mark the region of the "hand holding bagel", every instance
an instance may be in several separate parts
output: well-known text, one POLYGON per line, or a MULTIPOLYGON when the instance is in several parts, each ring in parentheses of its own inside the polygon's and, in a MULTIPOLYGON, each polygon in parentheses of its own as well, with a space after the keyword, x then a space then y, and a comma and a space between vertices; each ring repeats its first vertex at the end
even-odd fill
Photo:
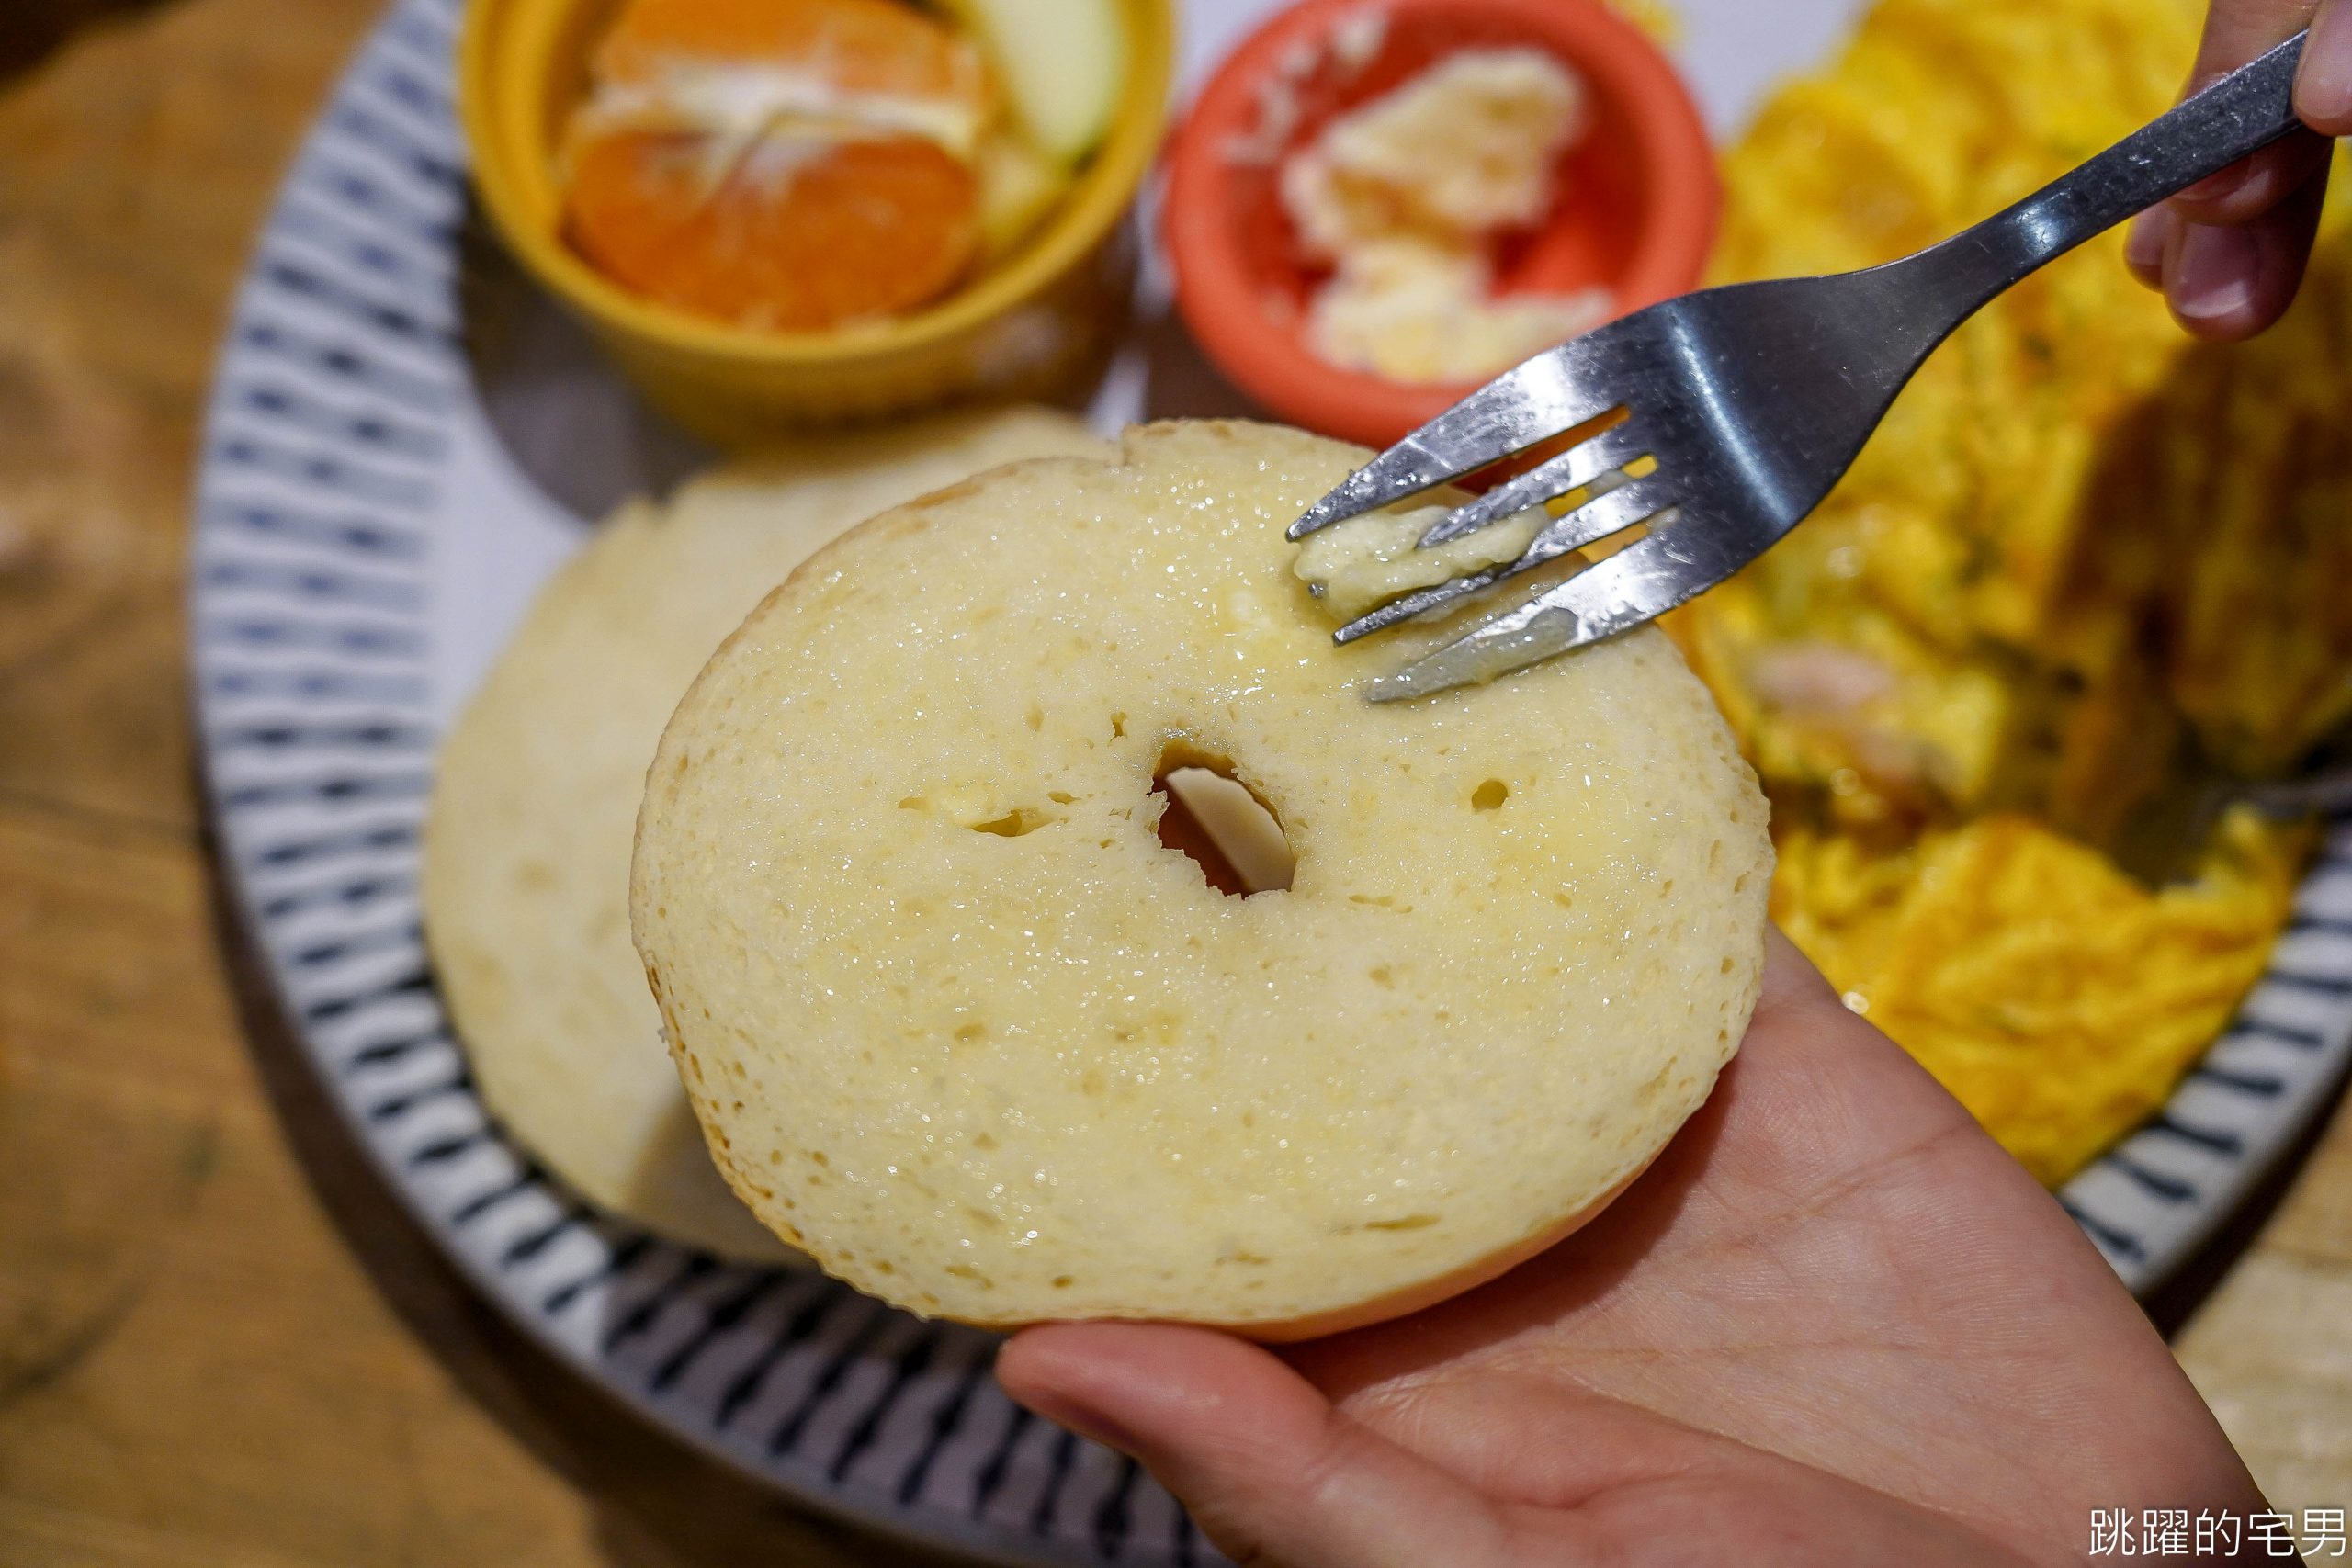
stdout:
POLYGON ((1754 1023, 1713 1098, 1644 1179, 1582 1234, 1506 1278, 1419 1315, 1276 1354, 1200 1329, 1145 1325, 1069 1324, 1026 1330, 999 1358, 1005 1388, 1039 1412, 1141 1459, 1237 1562, 1306 1568, 1445 1562, 1457 1568, 1654 1562, 2005 1564, 2079 1561, 2095 1509, 2156 1507, 2247 1514, 2266 1507, 2238 1457, 2144 1316, 2072 1221, 1899 1046, 1844 1007, 1793 946, 1773 938, 1754 1023))

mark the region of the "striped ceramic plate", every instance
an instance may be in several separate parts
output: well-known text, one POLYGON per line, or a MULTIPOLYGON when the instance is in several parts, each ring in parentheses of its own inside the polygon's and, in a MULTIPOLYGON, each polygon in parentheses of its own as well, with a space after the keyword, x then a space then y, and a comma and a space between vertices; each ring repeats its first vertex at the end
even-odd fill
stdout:
MULTIPOLYGON (((260 238, 217 375, 195 532, 192 631, 205 763, 235 900, 311 1058, 361 1142, 458 1265, 526 1330, 662 1425, 802 1498, 885 1529, 1009 1562, 1182 1562, 1214 1559, 1173 1502, 1121 1458, 1029 1418, 995 1389, 986 1336, 900 1315, 814 1274, 744 1269, 657 1241, 596 1213, 535 1167, 484 1114, 435 994, 419 938, 417 840, 435 738, 537 587, 606 502, 694 460, 640 415, 591 355, 477 244, 449 100, 454 0, 400 0, 337 87, 260 238)), ((2352 835, 2337 833, 2302 891, 2297 921, 2245 1010, 2160 1117, 2068 1187, 2067 1205, 2128 1281, 2151 1286, 2215 1226, 2324 1101, 2352 1039, 2352 835)), ((1849 0, 1686 2, 1687 64, 1719 124, 1734 123, 1757 88, 1826 48, 1849 15, 1849 0)), ((1197 68, 1260 9, 1260 0, 1195 5, 1190 48, 1197 68)))

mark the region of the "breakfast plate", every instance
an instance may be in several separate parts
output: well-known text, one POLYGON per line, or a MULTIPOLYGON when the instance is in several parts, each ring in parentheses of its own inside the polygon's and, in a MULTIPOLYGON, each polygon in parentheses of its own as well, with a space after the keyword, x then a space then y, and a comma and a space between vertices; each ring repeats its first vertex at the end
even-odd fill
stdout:
MULTIPOLYGON (((690 473, 707 455, 648 415, 580 334, 498 258, 473 214, 451 101, 455 0, 398 0, 336 87, 260 235, 216 376, 198 492, 191 581, 193 665, 206 779, 232 901, 305 1052, 364 1149, 458 1266, 527 1333, 659 1425, 803 1501, 907 1537, 1008 1562, 1215 1561, 1179 1507, 1129 1461, 1033 1418, 1005 1399, 989 1378, 990 1336, 894 1312, 809 1270, 739 1267, 649 1236, 596 1212, 535 1165, 483 1111, 438 998, 419 931, 418 842, 435 743, 543 581, 620 497, 690 473)), ((2128 1284, 2151 1290, 2216 1229, 2324 1106, 2352 1053, 2352 824, 2330 827, 2264 978, 2158 1116, 2067 1183, 2059 1197, 2128 1284)), ((1683 0, 1679 60, 1717 136, 1731 132, 1770 82, 1821 57, 1852 17, 1851 0, 1683 0)), ((1134 331, 1088 411, 1106 429, 1146 413, 1229 412, 1242 405, 1187 353, 1148 277, 1134 331)), ((1268 6, 1244 0, 1197 0, 1188 12, 1181 76, 1195 81, 1268 6)))

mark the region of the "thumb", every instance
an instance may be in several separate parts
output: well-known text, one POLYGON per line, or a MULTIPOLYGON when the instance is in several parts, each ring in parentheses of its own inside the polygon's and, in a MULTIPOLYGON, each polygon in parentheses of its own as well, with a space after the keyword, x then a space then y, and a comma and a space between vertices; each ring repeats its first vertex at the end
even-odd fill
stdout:
POLYGON ((999 1380, 1011 1396, 1040 1415, 1134 1457, 1186 1505, 1204 1531, 1235 1561, 1294 1568, 1424 1568, 1431 1562, 1475 1565, 1504 1562, 1511 1529, 1494 1505, 1453 1476, 1348 1418, 1300 1375, 1263 1348, 1203 1328, 1097 1322, 1050 1325, 1023 1331, 1004 1348, 996 1364, 999 1380))

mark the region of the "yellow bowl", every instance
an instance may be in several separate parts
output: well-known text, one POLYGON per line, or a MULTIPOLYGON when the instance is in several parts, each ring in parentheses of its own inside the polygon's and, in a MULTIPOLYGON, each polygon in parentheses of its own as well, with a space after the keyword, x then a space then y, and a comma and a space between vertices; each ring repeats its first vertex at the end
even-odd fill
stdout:
POLYGON ((763 333, 718 323, 634 295, 595 270, 562 240, 556 156, 566 117, 586 89, 589 56, 621 0, 472 0, 458 50, 458 110, 471 148, 475 186, 496 230, 526 270, 583 320, 649 400, 686 429, 725 446, 747 446, 797 426, 876 416, 963 397, 1033 396, 1059 387, 1094 362, 1120 324, 1134 265, 1133 243, 1121 221, 1155 155, 1164 125, 1174 45, 1174 0, 1124 0, 1130 42, 1127 83, 1107 139, 1034 235, 940 301, 898 319, 820 333, 763 333))

